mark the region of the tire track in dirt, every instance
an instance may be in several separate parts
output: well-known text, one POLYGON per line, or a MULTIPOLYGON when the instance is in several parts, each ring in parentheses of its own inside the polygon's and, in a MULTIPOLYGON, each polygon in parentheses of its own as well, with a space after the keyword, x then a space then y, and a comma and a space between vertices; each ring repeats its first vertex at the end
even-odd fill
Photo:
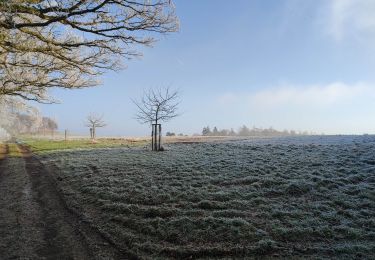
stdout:
POLYGON ((32 192, 36 201, 40 206, 42 219, 44 223, 43 234, 46 244, 42 247, 38 253, 42 256, 48 259, 130 259, 127 255, 116 247, 93 228, 91 227, 89 223, 75 214, 73 210, 69 208, 60 192, 54 179, 51 174, 35 155, 32 154, 27 146, 23 145, 18 145, 24 159, 26 172, 30 179, 32 192))
POLYGON ((7 153, 1 163, 0 200, 0 259, 38 259, 37 251, 44 243, 40 230, 43 225, 39 214, 40 210, 38 205, 33 199, 31 193, 31 185, 28 177, 25 172, 25 164, 22 158, 9 155, 9 149, 6 149, 7 153))
POLYGON ((41 217, 44 223, 43 232, 43 236, 46 243, 38 252, 40 255, 49 259, 73 258, 80 259, 88 259, 93 258, 88 249, 79 235, 76 231, 70 220, 70 216, 66 213, 61 205, 61 201, 54 190, 52 184, 48 178, 48 173, 44 170, 43 165, 38 162, 25 147, 19 146, 25 162, 26 173, 29 175, 31 183, 31 189, 35 200, 40 207, 41 213, 41 217))

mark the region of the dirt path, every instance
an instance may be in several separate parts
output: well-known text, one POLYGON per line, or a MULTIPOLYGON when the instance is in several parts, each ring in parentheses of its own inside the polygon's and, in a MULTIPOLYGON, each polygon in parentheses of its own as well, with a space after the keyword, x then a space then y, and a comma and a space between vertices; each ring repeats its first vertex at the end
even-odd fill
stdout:
POLYGON ((71 211, 58 191, 55 181, 41 162, 24 146, 18 146, 22 157, 12 157, 6 156, 0 162, 0 259, 7 259, 122 259, 127 259, 107 241, 86 222, 71 211))
POLYGON ((9 147, 8 145, 2 146, 0 143, 0 181, 1 183, 1 179, 3 174, 2 174, 4 171, 4 165, 3 167, 6 157, 7 159, 7 155, 9 152, 9 147))

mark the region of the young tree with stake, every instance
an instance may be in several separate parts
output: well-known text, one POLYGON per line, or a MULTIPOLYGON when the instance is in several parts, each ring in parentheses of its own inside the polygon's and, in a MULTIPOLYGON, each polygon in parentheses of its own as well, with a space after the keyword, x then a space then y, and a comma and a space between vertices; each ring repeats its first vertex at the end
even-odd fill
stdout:
POLYGON ((169 87, 164 89, 156 89, 158 90, 151 89, 145 92, 142 97, 139 101, 132 100, 137 107, 138 111, 135 118, 141 123, 146 124, 150 124, 152 127, 152 150, 159 151, 161 148, 160 144, 161 142, 161 122, 166 122, 178 116, 177 110, 179 103, 179 92, 176 90, 171 90, 169 87))
POLYGON ((87 118, 86 125, 88 127, 90 127, 90 133, 92 141, 95 141, 96 137, 96 128, 105 127, 106 125, 103 119, 103 116, 99 116, 94 114, 90 114, 87 118))

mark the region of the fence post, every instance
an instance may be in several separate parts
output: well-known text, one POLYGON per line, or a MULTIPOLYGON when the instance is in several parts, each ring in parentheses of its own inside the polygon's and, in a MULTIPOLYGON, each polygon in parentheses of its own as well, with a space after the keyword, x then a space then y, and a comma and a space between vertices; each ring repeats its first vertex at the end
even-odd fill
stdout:
POLYGON ((158 146, 157 139, 157 126, 155 123, 154 128, 155 126, 154 137, 154 150, 157 151, 158 150, 157 147, 158 147, 157 144, 158 146))
POLYGON ((152 151, 154 151, 154 126, 152 123, 152 128, 151 139, 152 137, 151 141, 152 151))

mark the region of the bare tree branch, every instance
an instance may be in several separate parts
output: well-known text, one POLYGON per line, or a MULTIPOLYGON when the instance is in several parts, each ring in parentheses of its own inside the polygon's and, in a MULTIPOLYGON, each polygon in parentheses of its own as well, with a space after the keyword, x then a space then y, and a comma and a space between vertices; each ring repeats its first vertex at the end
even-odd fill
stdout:
POLYGON ((98 77, 107 70, 117 70, 122 68, 120 58, 130 59, 141 55, 135 48, 140 45, 148 46, 154 43, 156 35, 174 32, 178 29, 178 23, 173 4, 168 0, 67 0, 61 1, 39 0, 8 0, 0 2, 0 95, 9 95, 18 96, 28 100, 43 101, 50 100, 47 93, 50 88, 59 87, 70 89, 89 87, 99 84, 98 77))
POLYGON ((173 91, 169 88, 155 90, 151 89, 145 92, 142 97, 140 101, 132 100, 137 107, 138 111, 135 117, 140 123, 149 124, 161 122, 166 122, 178 116, 177 110, 179 105, 179 94, 177 90, 173 91))
POLYGON ((96 115, 94 114, 90 114, 87 118, 86 126, 89 127, 105 127, 106 125, 106 124, 103 119, 103 115, 101 116, 96 115))

